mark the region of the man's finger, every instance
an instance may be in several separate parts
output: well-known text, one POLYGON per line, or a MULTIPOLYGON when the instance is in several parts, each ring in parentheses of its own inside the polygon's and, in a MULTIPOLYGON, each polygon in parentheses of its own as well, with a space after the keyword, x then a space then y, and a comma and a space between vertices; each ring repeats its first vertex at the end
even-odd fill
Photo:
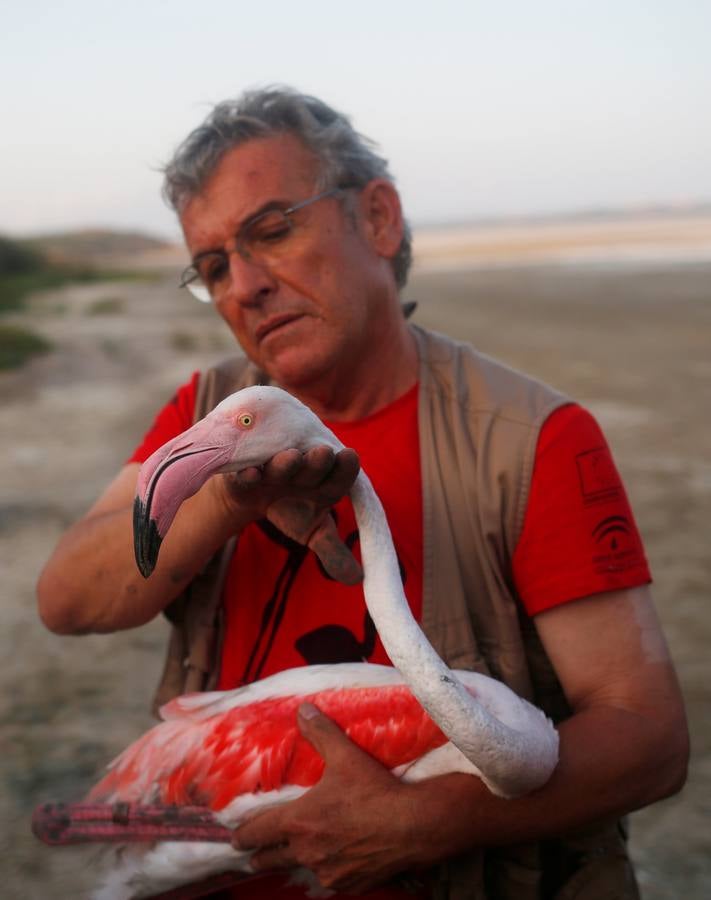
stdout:
POLYGON ((349 448, 345 448, 337 454, 327 482, 324 486, 333 497, 333 502, 349 492, 355 481, 360 469, 360 462, 357 453, 349 448))
POLYGON ((329 514, 319 525, 310 536, 308 540, 308 546, 317 555, 328 575, 335 580, 346 585, 357 585, 363 580, 363 570, 349 549, 340 538, 334 521, 329 514))
POLYGON ((256 851, 250 858, 250 865, 255 872, 266 871, 287 868, 292 868, 298 865, 298 861, 294 856, 288 844, 285 843, 274 847, 269 847, 256 851))
POLYGON ((298 725, 302 734, 312 745, 327 764, 332 763, 342 754, 362 753, 339 727, 313 704, 307 702, 300 705, 298 711, 298 725))
POLYGON ((303 456, 302 465, 291 481, 294 486, 306 488, 316 488, 330 475, 335 465, 336 455, 332 448, 325 445, 309 449, 303 456))
POLYGON ((295 476, 302 468, 304 464, 304 457, 300 451, 292 448, 281 451, 265 463, 262 470, 264 482, 273 485, 284 485, 292 482, 295 476))
POLYGON ((231 490, 236 492, 253 487, 262 482, 262 470, 258 467, 252 466, 237 472, 228 473, 223 476, 226 480, 231 490))
POLYGON ((246 820, 233 831, 231 843, 237 850, 247 850, 280 846, 288 842, 288 834, 283 822, 283 811, 280 807, 263 811, 246 820))

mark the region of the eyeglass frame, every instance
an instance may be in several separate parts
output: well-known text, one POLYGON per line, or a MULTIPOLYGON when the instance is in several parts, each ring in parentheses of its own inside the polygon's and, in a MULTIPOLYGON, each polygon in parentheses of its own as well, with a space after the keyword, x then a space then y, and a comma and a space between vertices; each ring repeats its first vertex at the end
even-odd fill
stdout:
MULTIPOLYGON (((265 217, 275 212, 279 212, 286 218, 298 211, 320 200, 342 193, 355 185, 342 185, 324 191, 282 210, 277 207, 267 209, 247 219, 239 228, 235 237, 235 251, 246 261, 251 261, 250 253, 241 246, 241 240, 245 232, 265 217)), ((188 289, 193 296, 202 303, 212 303, 213 299, 194 262, 193 262, 182 271, 178 287, 188 289)), ((198 256, 221 255, 227 258, 229 254, 223 250, 208 251, 198 256)), ((292 229, 294 224, 290 223, 292 229)))

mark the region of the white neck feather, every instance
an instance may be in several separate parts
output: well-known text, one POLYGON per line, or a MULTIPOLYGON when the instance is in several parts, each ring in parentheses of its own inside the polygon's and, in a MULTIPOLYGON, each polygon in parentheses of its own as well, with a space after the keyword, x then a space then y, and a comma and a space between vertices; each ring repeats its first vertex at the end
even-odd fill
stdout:
POLYGON ((483 780, 494 794, 510 797, 525 794, 545 784, 555 767, 558 756, 558 736, 552 725, 542 712, 511 692, 511 703, 518 705, 517 720, 523 722, 520 730, 507 726, 485 709, 459 681, 433 648, 412 615, 403 591, 398 564, 384 510, 367 476, 361 471, 352 489, 351 497, 359 530, 364 572, 364 590, 366 603, 390 660, 398 668, 415 696, 450 740, 480 771, 483 780))

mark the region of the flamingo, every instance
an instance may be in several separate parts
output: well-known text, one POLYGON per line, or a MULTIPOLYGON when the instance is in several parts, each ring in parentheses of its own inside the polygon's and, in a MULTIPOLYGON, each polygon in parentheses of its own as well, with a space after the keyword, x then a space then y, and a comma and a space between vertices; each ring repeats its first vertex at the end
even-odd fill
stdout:
MULTIPOLYGON (((434 651, 412 615, 404 595, 396 557, 383 508, 366 474, 361 470, 350 492, 360 536, 366 604, 394 667, 356 663, 310 666, 289 670, 235 690, 186 695, 169 702, 161 711, 163 721, 122 752, 89 795, 89 802, 159 803, 210 807, 218 821, 231 829, 257 810, 299 797, 320 779, 324 762, 297 729, 296 710, 306 700, 333 719, 351 739, 404 780, 414 781, 446 772, 463 772, 478 776, 495 795, 517 797, 541 787, 551 775, 558 761, 558 734, 543 712, 491 677, 460 670, 452 671, 434 651)), ((146 578, 154 568, 161 544, 181 503, 199 490, 210 476, 261 465, 282 449, 327 445, 337 451, 344 446, 305 405, 277 387, 255 385, 232 394, 199 422, 155 452, 140 469, 134 512, 134 539, 138 566, 146 578)), ((135 844, 123 851, 97 898, 112 900, 147 896, 227 870, 249 871, 249 853, 239 853, 226 844, 160 842, 154 845, 135 844)))

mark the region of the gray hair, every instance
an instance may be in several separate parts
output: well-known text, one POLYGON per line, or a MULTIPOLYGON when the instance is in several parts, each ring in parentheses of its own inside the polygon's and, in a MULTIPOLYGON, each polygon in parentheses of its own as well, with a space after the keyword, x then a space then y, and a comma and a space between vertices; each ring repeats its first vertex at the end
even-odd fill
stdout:
MULTIPOLYGON (((217 104, 202 125, 193 130, 179 146, 164 170, 163 196, 179 215, 189 200, 200 192, 226 152, 247 141, 288 132, 299 138, 320 162, 317 191, 342 186, 361 188, 374 178, 383 178, 394 184, 387 161, 375 152, 375 142, 355 131, 348 118, 318 99, 286 87, 271 87, 245 92, 241 97, 217 104)), ((397 285, 401 288, 405 285, 411 262, 411 229, 404 221, 404 234, 399 249, 391 261, 397 285)))

